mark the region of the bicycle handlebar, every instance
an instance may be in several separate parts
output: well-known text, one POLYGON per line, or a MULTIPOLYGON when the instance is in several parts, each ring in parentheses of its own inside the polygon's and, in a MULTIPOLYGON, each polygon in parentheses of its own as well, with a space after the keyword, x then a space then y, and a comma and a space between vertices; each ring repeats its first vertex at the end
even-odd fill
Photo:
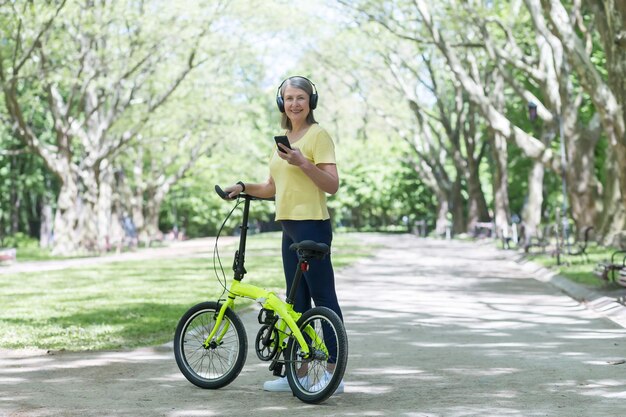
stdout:
POLYGON ((253 200, 274 201, 274 197, 268 198, 262 198, 243 193, 241 193, 236 197, 231 199, 228 195, 219 185, 215 185, 215 190, 219 197, 225 200, 229 201, 234 200, 237 198, 242 197, 246 199, 253 200))
POLYGON ((215 190, 219 197, 225 200, 233 200, 228 195, 219 185, 215 185, 215 190))

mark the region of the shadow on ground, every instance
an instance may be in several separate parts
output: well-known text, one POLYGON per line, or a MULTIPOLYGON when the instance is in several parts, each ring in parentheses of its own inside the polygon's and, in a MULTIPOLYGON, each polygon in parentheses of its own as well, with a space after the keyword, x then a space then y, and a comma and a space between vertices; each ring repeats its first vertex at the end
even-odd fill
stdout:
MULTIPOLYGON (((591 311, 553 287, 534 279, 501 253, 487 246, 468 243, 419 239, 409 235, 368 236, 385 246, 374 256, 337 273, 338 288, 350 341, 349 367, 345 378, 346 392, 318 406, 304 404, 290 394, 262 392, 262 382, 270 377, 266 363, 259 361, 251 348, 244 371, 232 385, 218 391, 200 390, 186 381, 176 367, 170 345, 122 352, 44 354, 5 352, 0 353, 0 414, 20 416, 292 416, 299 415, 460 417, 471 416, 624 416, 626 395, 625 330, 591 311)), ((243 315, 251 346, 258 327, 255 311, 243 315)))

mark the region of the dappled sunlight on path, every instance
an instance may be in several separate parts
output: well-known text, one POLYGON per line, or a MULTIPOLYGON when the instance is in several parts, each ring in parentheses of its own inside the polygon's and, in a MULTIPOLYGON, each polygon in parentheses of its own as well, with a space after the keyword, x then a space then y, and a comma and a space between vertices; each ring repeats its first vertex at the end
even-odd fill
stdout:
MULTIPOLYGON (((495 250, 466 243, 425 240, 405 236, 390 242, 394 247, 381 250, 375 258, 364 260, 340 273, 340 293, 351 344, 359 353, 353 352, 350 373, 358 392, 366 393, 365 386, 385 387, 396 398, 410 398, 414 408, 431 416, 504 415, 596 415, 611 416, 620 403, 607 404, 606 398, 621 398, 626 392, 625 366, 611 365, 626 355, 620 347, 626 344, 626 332, 553 288, 526 275, 518 266, 495 250), (607 375, 615 377, 598 386, 593 380, 607 375), (406 373, 393 372, 401 363, 406 373)), ((376 410, 377 397, 371 397, 371 409, 376 410)), ((410 416, 411 406, 403 410, 410 416)))
POLYGON ((293 415, 463 417, 521 417, 624 416, 626 392, 626 331, 548 284, 535 279, 502 253, 488 246, 466 242, 419 239, 410 235, 369 235, 363 237, 384 245, 375 255, 337 272, 337 286, 349 337, 350 356, 343 394, 334 396, 321 406, 306 405, 288 393, 263 393, 262 382, 272 378, 266 363, 257 361, 253 348, 257 327, 256 311, 243 314, 249 341, 248 360, 241 374, 231 385, 216 391, 198 389, 185 380, 175 364, 171 344, 125 352, 59 353, 51 356, 37 352, 0 352, 0 415, 39 416, 101 416, 104 409, 111 416, 222 416, 226 415, 289 416, 293 415))

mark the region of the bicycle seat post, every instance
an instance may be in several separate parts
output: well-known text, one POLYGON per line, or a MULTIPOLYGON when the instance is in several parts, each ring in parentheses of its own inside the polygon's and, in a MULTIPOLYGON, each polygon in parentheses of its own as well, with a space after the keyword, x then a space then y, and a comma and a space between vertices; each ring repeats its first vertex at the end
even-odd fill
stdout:
POLYGON ((295 300, 296 292, 300 283, 303 273, 308 270, 309 266, 308 261, 303 259, 299 257, 299 259, 293 282, 289 293, 286 299, 286 303, 293 305, 295 300))
POLYGON ((234 269, 235 273, 234 279, 240 281, 242 280, 246 272, 244 265, 245 259, 245 253, 248 225, 249 213, 251 197, 247 195, 245 197, 243 213, 242 220, 240 227, 240 235, 239 248, 236 254, 235 259, 234 269))

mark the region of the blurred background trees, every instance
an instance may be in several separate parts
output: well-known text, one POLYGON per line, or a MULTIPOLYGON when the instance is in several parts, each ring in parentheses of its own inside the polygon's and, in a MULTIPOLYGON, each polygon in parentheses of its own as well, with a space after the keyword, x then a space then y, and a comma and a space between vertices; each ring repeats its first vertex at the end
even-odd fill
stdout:
MULTIPOLYGON (((621 1, 512 0, 507 2, 446 0, 430 6, 424 1, 230 1, 94 0, 29 2, 3 0, 0 9, 0 246, 12 246, 30 236, 59 254, 106 251, 121 245, 131 223, 142 245, 161 238, 162 232, 177 231, 191 237, 215 234, 225 209, 212 190, 214 184, 264 180, 275 134, 280 132, 274 94, 283 78, 299 73, 315 81, 321 98, 316 116, 336 141, 342 188, 329 202, 335 226, 358 230, 411 230, 417 222, 425 222, 436 233, 472 233, 476 225, 492 221, 498 234, 518 218, 528 238, 559 217, 571 220, 571 234, 593 225, 598 242, 623 245, 626 220, 626 135, 625 131, 626 5, 621 1)), ((258 206, 259 229, 272 228, 272 205, 258 206)))

